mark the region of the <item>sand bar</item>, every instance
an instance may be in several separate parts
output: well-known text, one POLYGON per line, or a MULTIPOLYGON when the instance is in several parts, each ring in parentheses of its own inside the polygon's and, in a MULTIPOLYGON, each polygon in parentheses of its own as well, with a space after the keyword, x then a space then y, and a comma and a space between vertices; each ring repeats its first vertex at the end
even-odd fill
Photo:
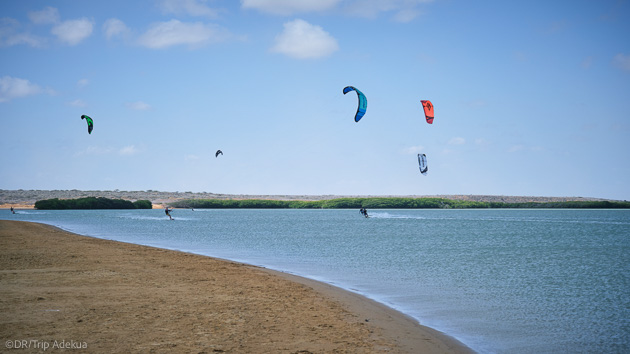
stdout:
POLYGON ((304 353, 471 353, 469 349, 453 339, 429 328, 421 326, 414 320, 394 310, 356 294, 319 282, 258 267, 197 255, 76 235, 48 225, 15 221, 0 221, 0 337, 6 345, 29 345, 29 352, 39 352, 44 346, 74 345, 81 352, 304 353))

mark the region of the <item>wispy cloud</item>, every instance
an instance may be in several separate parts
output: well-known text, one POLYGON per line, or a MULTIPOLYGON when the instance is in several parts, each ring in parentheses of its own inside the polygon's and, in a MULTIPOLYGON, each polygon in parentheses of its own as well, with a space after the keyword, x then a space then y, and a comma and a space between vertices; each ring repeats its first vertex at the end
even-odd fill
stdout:
POLYGON ((164 13, 179 15, 183 15, 207 17, 213 18, 217 16, 217 10, 210 7, 205 4, 206 1, 200 0, 161 0, 158 4, 164 13))
MULTIPOLYGON (((48 6, 42 10, 29 12, 28 17, 33 24, 40 25, 52 25, 51 33, 61 42, 67 45, 73 46, 78 44, 91 35, 93 28, 93 21, 86 18, 74 19, 61 22, 59 11, 55 8, 48 6)), ((37 36, 34 36, 27 32, 21 31, 21 24, 16 20, 8 18, 2 18, 0 21, 0 45, 10 46, 18 44, 27 44, 34 47, 42 47, 47 40, 37 36)))
POLYGON ((593 56, 588 56, 582 61, 581 66, 581 67, 585 69, 589 69, 592 65, 594 60, 593 56))
POLYGON ((201 22, 189 23, 182 22, 174 19, 169 21, 156 23, 150 26, 148 30, 138 38, 138 43, 142 46, 153 49, 161 49, 179 45, 188 45, 192 47, 197 47, 226 40, 230 36, 228 31, 217 25, 207 24, 201 22))
POLYGON ((416 146, 411 146, 403 149, 402 152, 404 154, 409 155, 411 154, 416 155, 414 154, 422 153, 425 149, 425 147, 420 145, 416 146))
POLYGON ((89 84, 89 80, 84 78, 77 81, 77 87, 82 88, 88 85, 89 84))
POLYGON ((45 43, 45 39, 31 34, 22 30, 21 25, 17 20, 10 18, 0 18, 0 46, 11 46, 25 44, 34 47, 43 47, 45 43))
POLYGON ((139 149, 134 146, 136 145, 129 145, 119 149, 118 153, 121 155, 134 155, 138 153, 139 153, 139 149))
POLYGON ((529 61, 529 57, 528 56, 525 52, 521 51, 514 51, 512 54, 513 59, 518 62, 525 62, 529 61))
POLYGON ((92 34, 93 28, 93 22, 85 17, 80 19, 64 21, 54 26, 51 31, 61 42, 71 46, 77 45, 92 34))
POLYGON ((292 0, 242 0, 241 3, 243 9, 252 9, 271 14, 280 15, 291 15, 299 13, 315 12, 319 12, 331 9, 340 3, 340 0, 298 0, 300 1, 292 0))
POLYGON ((114 18, 109 18, 111 19, 106 20, 102 27, 103 32, 106 38, 110 40, 116 37, 120 37, 128 35, 130 32, 129 28, 125 24, 124 22, 118 19, 114 18))
POLYGON ((351 16, 358 16, 368 18, 375 18, 382 14, 389 14, 394 21, 401 22, 410 22, 419 16, 423 12, 419 9, 421 4, 432 2, 434 0, 326 0, 241 0, 241 5, 243 9, 247 9, 256 10, 265 13, 286 16, 304 13, 322 12, 329 11, 336 11, 347 14, 351 16))
POLYGON ((150 108, 152 107, 148 104, 142 101, 138 101, 134 102, 130 102, 125 104, 126 107, 133 110, 137 110, 144 111, 152 109, 150 108))
POLYGON ((29 12, 28 15, 29 19, 35 24, 57 24, 60 20, 60 16, 58 10, 55 8, 48 6, 42 10, 29 12))
POLYGON ((68 105, 76 107, 86 107, 88 106, 86 102, 80 99, 77 99, 70 102, 68 102, 68 105))
POLYGON ((622 54, 624 53, 618 53, 613 59, 613 61, 614 65, 623 71, 628 72, 630 72, 630 55, 622 54))
POLYGON ((432 2, 434 0, 391 0, 387 1, 379 0, 355 0, 353 1, 348 1, 344 8, 346 12, 352 15, 369 18, 375 18, 383 14, 390 14, 393 20, 399 22, 410 22, 419 16, 422 12, 420 9, 420 5, 432 2))
POLYGON ((33 83, 28 80, 9 76, 5 76, 0 79, 0 102, 7 102, 12 100, 12 99, 24 97, 32 95, 36 95, 41 93, 45 91, 38 85, 33 83))
POLYGON ((272 51, 284 54, 294 58, 303 59, 309 59, 325 57, 330 55, 339 48, 336 40, 319 26, 313 25, 301 19, 296 20, 285 23, 283 32, 276 37, 275 45, 271 49, 272 51))
POLYGON ((464 138, 460 137, 452 137, 448 142, 449 145, 462 145, 466 143, 466 141, 464 138))

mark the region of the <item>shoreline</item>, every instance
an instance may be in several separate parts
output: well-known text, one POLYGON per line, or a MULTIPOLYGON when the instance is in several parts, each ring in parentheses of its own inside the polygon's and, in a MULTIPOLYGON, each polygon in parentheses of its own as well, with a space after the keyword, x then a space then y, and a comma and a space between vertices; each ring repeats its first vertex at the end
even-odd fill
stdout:
POLYGON ((245 352, 328 352, 459 353, 474 352, 448 335, 421 325, 414 319, 396 310, 361 295, 322 282, 275 270, 189 253, 102 239, 74 234, 50 225, 15 221, 0 221, 0 299, 2 315, 0 332, 5 340, 56 338, 87 342, 88 348, 113 351, 157 350, 245 352))
POLYGON ((306 194, 286 195, 276 194, 272 195, 256 194, 229 194, 205 192, 170 192, 149 190, 145 191, 95 190, 84 191, 80 190, 8 190, 0 189, 0 209, 13 207, 18 208, 33 209, 35 201, 55 198, 64 199, 73 199, 85 197, 101 197, 134 201, 139 200, 150 200, 155 208, 163 208, 171 203, 188 199, 245 200, 245 199, 291 201, 315 201, 345 198, 369 198, 373 197, 384 198, 440 198, 452 200, 478 202, 501 202, 510 203, 543 202, 590 201, 622 201, 612 199, 591 197, 573 196, 522 196, 500 195, 468 195, 458 194, 448 195, 444 194, 430 195, 340 195, 326 194, 310 195, 306 194))

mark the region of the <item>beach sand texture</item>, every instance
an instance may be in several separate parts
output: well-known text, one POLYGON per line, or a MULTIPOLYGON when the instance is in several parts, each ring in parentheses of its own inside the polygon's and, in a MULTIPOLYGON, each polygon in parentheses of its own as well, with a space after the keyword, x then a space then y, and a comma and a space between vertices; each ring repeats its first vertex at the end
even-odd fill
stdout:
POLYGON ((418 323, 398 312, 361 296, 315 281, 261 268, 203 256, 76 235, 47 225, 14 221, 0 221, 0 337, 5 341, 29 340, 31 345, 64 341, 87 346, 87 352, 294 353, 464 353, 471 351, 451 338, 418 323))

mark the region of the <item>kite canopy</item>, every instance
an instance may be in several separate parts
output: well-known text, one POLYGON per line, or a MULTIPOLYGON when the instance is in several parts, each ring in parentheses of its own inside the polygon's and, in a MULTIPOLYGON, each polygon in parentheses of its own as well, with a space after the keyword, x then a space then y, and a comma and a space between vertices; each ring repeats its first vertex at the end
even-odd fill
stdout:
POLYGON ((81 118, 81 119, 85 119, 87 123, 88 127, 88 132, 90 135, 93 129, 93 119, 86 115, 82 115, 81 118))
POLYGON ((364 94, 353 86, 348 86, 343 89, 343 91, 344 95, 351 91, 356 91, 358 98, 358 107, 357 111, 355 115, 355 122, 359 122, 359 120, 363 117, 366 112, 367 106, 367 100, 364 94))
POLYGON ((425 154, 418 154, 418 160, 420 172, 424 175, 427 175, 428 169, 427 161, 426 156, 425 154))
POLYGON ((215 154, 215 158, 218 157, 219 154, 223 155, 223 152, 221 150, 217 150, 215 154))
POLYGON ((432 124, 434 119, 434 107, 430 101, 428 100, 421 100, 424 109, 425 115, 426 120, 428 124, 432 124))

